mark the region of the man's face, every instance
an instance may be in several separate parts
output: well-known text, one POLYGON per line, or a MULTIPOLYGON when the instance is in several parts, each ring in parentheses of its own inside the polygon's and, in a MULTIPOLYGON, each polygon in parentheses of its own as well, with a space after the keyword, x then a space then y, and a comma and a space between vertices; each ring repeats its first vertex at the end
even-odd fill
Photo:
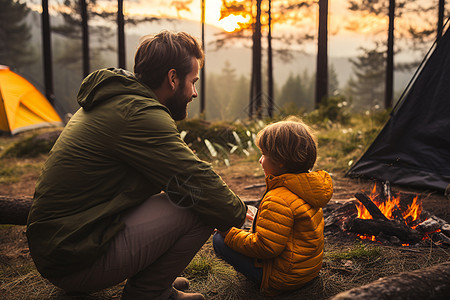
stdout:
POLYGON ((195 85, 199 78, 199 64, 197 59, 193 57, 192 60, 192 71, 185 76, 184 81, 180 82, 173 95, 169 97, 165 103, 165 105, 170 111, 174 120, 177 121, 185 119, 187 116, 187 107, 188 103, 198 96, 198 94, 195 85))

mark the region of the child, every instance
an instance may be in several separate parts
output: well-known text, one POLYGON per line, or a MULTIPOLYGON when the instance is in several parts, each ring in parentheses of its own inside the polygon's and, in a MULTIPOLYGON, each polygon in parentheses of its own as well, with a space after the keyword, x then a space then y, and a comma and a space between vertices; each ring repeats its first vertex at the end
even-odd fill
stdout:
POLYGON ((330 199, 333 193, 331 176, 323 170, 311 172, 317 157, 316 145, 310 128, 298 119, 289 119, 268 125, 257 134, 256 144, 263 154, 259 161, 265 173, 266 190, 261 201, 250 232, 233 227, 225 233, 219 232, 214 235, 213 242, 215 252, 245 276, 259 285, 262 294, 275 295, 284 291, 297 289, 313 279, 318 275, 322 265, 324 242, 323 232, 324 224, 322 209, 330 199))

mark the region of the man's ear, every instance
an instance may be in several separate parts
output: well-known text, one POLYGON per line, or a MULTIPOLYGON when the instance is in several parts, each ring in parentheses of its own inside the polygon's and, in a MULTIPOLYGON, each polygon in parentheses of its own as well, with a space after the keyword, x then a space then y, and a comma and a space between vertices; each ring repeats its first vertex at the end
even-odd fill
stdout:
POLYGON ((177 88, 179 80, 177 74, 176 70, 174 69, 170 69, 168 72, 167 77, 168 75, 168 81, 170 86, 172 90, 175 90, 177 88))

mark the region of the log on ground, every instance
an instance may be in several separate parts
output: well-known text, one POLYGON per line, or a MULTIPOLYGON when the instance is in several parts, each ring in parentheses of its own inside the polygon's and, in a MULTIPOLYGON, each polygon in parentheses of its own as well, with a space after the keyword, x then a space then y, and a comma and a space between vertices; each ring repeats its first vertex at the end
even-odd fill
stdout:
POLYGON ((377 235, 381 233, 390 236, 397 236, 401 241, 411 243, 416 243, 422 240, 423 236, 419 231, 413 229, 408 226, 397 221, 391 220, 383 221, 385 220, 366 219, 362 219, 356 218, 351 221, 351 225, 349 227, 349 231, 360 234, 377 235))
POLYGON ((446 262, 431 267, 410 272, 405 272, 379 279, 369 284, 340 293, 329 299, 334 300, 387 299, 447 299, 450 294, 450 262, 446 262))
POLYGON ((0 224, 26 225, 27 221, 28 214, 32 203, 32 197, 16 197, 0 196, 0 224))

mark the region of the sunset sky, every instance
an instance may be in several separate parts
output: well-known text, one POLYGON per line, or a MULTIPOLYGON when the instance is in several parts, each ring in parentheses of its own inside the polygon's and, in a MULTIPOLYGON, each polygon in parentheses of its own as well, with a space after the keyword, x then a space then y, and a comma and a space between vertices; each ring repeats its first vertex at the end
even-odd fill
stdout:
MULTIPOLYGON (((387 36, 388 16, 361 15, 348 10, 349 5, 347 0, 329 0, 329 52, 338 56, 345 55, 356 55, 360 46, 367 46, 377 40, 385 40, 387 36), (354 30, 349 30, 348 27, 353 27, 354 30)), ((125 12, 131 14, 144 14, 162 17, 182 18, 201 22, 201 0, 158 0, 150 1, 140 0, 128 1, 124 0, 125 12)), ((206 12, 205 17, 207 23, 227 31, 232 31, 236 24, 236 20, 242 22, 247 22, 242 16, 233 16, 220 20, 220 11, 222 4, 222 0, 206 0, 206 12)), ((311 9, 309 15, 301 16, 301 23, 295 27, 278 24, 273 24, 273 34, 275 35, 284 31, 290 31, 295 32, 300 27, 309 29, 312 35, 317 36, 317 30, 318 4, 311 9)), ((314 51, 316 46, 313 42, 308 45, 304 45, 302 49, 309 52, 314 51)), ((421 4, 425 5, 433 2, 433 0, 421 0, 421 4)), ((397 25, 408 20, 397 18, 396 23, 397 25)), ((416 23, 421 21, 416 18, 412 21, 416 23)), ((263 0, 263 4, 267 2, 263 0)))
MULTIPOLYGON (((376 40, 386 41, 388 20, 387 16, 362 15, 348 10, 348 0, 329 0, 329 54, 339 56, 355 56, 361 46, 368 47, 376 40), (348 30, 351 26, 354 30, 348 30)), ((124 0, 124 12, 128 15, 139 15, 184 19, 201 22, 201 0, 124 0)), ((206 12, 205 17, 207 23, 223 30, 232 31, 238 22, 249 22, 242 16, 230 16, 220 21, 220 12, 223 0, 206 0, 206 12)), ((294 26, 273 23, 273 36, 288 32, 296 33, 300 30, 306 31, 317 38, 317 31, 318 5, 314 5, 307 15, 298 16, 301 22, 294 26)), ((112 5, 115 1, 98 0, 97 3, 112 11, 116 11, 116 5, 112 5)), ((302 46, 302 50, 309 52, 315 51, 315 43, 310 43, 302 46)), ((396 18, 396 31, 401 23, 405 24, 409 21, 404 18, 396 18)), ((34 2, 35 8, 40 9, 40 1, 29 0, 29 4, 34 2)), ((417 24, 422 21, 417 16, 411 21, 417 24)), ((433 0, 421 0, 421 4, 433 3, 433 0)), ((51 6, 61 1, 50 1, 51 6)), ((264 11, 262 17, 266 17, 264 11)))
MULTIPOLYGON (((370 31, 375 29, 386 28, 387 18, 376 18, 366 19, 364 31, 360 33, 356 33, 345 29, 344 26, 351 19, 347 10, 347 0, 331 0, 329 3, 329 29, 331 46, 330 51, 335 52, 339 55, 355 54, 361 43, 366 43, 370 41, 370 31)), ((169 1, 165 0, 147 1, 138 1, 124 1, 124 8, 126 13, 133 14, 148 14, 161 17, 163 16, 187 19, 197 21, 201 20, 201 0, 192 0, 190 4, 183 6, 184 1, 169 1)), ((206 0, 206 9, 205 18, 207 23, 216 27, 230 31, 236 26, 236 21, 245 22, 245 19, 241 16, 233 16, 220 20, 220 11, 223 0, 206 0)), ((317 27, 316 20, 318 13, 318 6, 310 10, 314 15, 308 17, 304 22, 309 22, 308 26, 313 32, 310 34, 317 35, 317 27)), ((273 31, 274 35, 281 31, 288 30, 296 30, 279 24, 273 24, 273 31)), ((316 47, 312 44, 303 47, 312 52, 316 47)), ((363 24, 362 22, 355 20, 356 24, 363 24)))

